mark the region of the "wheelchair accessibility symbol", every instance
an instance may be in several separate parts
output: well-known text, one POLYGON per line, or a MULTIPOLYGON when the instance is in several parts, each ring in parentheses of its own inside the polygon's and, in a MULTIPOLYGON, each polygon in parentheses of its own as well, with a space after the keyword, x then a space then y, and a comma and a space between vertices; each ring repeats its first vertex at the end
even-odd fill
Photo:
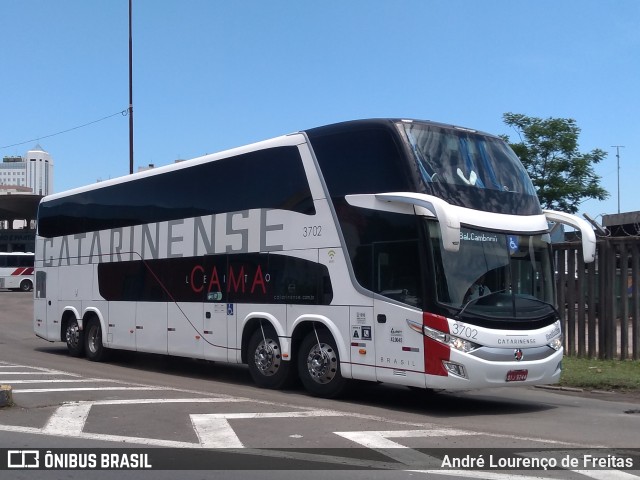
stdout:
POLYGON ((228 316, 232 316, 234 313, 234 308, 233 304, 227 304, 227 314, 228 316))
POLYGON ((518 238, 517 236, 508 236, 509 249, 511 253, 513 253, 517 252, 519 247, 518 238))

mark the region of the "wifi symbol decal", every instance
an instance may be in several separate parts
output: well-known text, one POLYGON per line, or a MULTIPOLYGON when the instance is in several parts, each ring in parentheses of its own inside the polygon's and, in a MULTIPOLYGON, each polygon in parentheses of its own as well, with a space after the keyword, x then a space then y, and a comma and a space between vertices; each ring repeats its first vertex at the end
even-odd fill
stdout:
POLYGON ((333 262, 335 256, 335 252, 334 250, 330 250, 327 252, 330 259, 330 262, 333 262))

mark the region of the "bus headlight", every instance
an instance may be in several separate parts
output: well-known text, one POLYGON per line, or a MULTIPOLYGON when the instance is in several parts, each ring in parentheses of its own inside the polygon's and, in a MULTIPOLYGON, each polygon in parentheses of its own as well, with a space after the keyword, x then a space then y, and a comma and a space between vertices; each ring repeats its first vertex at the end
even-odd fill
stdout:
POLYGON ((456 350, 466 353, 470 352, 482 346, 468 340, 445 333, 427 326, 423 326, 423 331, 424 335, 450 347, 456 350))
POLYGON ((556 351, 560 350, 563 346, 563 335, 560 335, 553 340, 547 345, 556 351))

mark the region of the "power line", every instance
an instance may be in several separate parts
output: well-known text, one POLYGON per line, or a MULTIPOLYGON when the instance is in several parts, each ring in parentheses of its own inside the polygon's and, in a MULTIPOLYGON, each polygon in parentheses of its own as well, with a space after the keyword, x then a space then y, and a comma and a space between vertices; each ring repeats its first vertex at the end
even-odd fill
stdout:
POLYGON ((100 122, 108 119, 118 115, 126 116, 130 113, 128 108, 126 109, 104 117, 87 123, 45 136, 41 136, 33 139, 0 147, 0 149, 4 149, 22 145, 43 139, 52 137, 66 133, 100 122))

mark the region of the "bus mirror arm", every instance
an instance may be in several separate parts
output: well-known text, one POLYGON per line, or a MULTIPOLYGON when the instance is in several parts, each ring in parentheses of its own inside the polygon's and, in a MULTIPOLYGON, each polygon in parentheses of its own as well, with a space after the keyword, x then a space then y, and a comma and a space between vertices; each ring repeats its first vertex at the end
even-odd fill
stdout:
POLYGON ((424 208, 438 219, 444 250, 452 252, 458 252, 460 244, 460 222, 458 216, 450 204, 440 198, 429 195, 406 192, 396 193, 363 194, 355 195, 348 195, 344 198, 352 206, 396 213, 416 214, 415 206, 424 208))
POLYGON ((589 263, 595 261, 596 241, 596 237, 592 227, 584 220, 574 215, 563 212, 548 210, 543 210, 544 213, 548 221, 565 224, 573 227, 577 229, 581 232, 584 262, 589 263))

